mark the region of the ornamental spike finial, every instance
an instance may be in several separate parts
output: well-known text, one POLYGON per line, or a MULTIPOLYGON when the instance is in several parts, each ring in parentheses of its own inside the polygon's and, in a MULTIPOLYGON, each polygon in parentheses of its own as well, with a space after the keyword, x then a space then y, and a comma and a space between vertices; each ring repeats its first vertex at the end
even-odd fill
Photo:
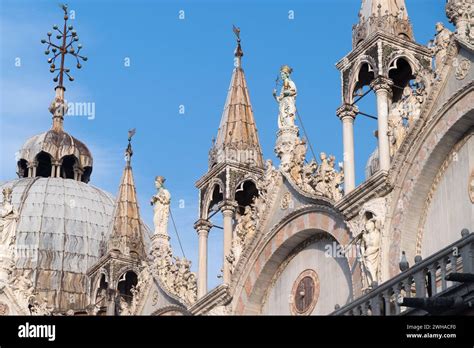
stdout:
POLYGON ((55 44, 52 40, 53 32, 47 32, 47 39, 42 39, 40 43, 47 44, 45 55, 52 55, 47 61, 50 66, 50 72, 57 75, 52 79, 59 84, 56 87, 56 95, 49 109, 53 116, 53 129, 59 131, 63 131, 63 119, 64 115, 67 111, 67 105, 64 99, 64 94, 65 88, 63 83, 65 74, 71 82, 75 79, 70 73, 70 69, 65 66, 65 59, 67 55, 73 56, 76 60, 76 66, 79 70, 82 66, 80 61, 87 61, 87 57, 80 54, 82 48, 82 44, 78 43, 79 38, 72 25, 68 25, 68 6, 62 3, 61 7, 64 13, 64 23, 62 29, 57 25, 53 25, 53 30, 57 32, 56 39, 60 41, 55 44), (59 67, 56 66, 56 59, 60 59, 59 67))

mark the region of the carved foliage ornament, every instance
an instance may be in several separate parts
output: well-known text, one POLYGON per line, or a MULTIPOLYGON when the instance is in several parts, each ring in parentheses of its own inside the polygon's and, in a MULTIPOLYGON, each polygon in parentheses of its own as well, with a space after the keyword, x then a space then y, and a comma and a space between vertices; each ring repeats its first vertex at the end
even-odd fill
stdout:
POLYGON ((460 62, 456 60, 455 63, 456 61, 455 68, 456 66, 455 75, 456 79, 461 80, 462 80, 467 76, 469 72, 471 67, 471 61, 465 58, 460 61, 460 62))

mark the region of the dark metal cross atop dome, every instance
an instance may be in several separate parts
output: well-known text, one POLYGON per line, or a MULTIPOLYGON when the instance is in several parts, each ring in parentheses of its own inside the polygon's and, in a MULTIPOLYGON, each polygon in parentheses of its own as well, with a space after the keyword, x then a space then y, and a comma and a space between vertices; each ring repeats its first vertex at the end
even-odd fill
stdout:
POLYGON ((65 58, 68 54, 74 57, 77 64, 76 66, 79 70, 82 66, 79 60, 87 61, 87 57, 80 55, 82 45, 78 42, 79 38, 72 25, 68 25, 68 9, 67 5, 61 5, 61 7, 64 12, 64 23, 62 31, 58 25, 54 25, 52 29, 58 32, 55 39, 60 40, 58 44, 53 43, 51 40, 53 33, 48 31, 47 36, 47 40, 41 40, 42 44, 47 44, 47 48, 45 52, 46 56, 52 54, 52 57, 48 58, 48 62, 50 65, 50 72, 53 73, 57 72, 57 74, 52 81, 58 82, 58 87, 64 88, 63 81, 64 74, 68 75, 69 81, 75 80, 70 73, 70 69, 65 67, 65 58), (60 58, 60 63, 59 67, 56 67, 56 59, 60 58))

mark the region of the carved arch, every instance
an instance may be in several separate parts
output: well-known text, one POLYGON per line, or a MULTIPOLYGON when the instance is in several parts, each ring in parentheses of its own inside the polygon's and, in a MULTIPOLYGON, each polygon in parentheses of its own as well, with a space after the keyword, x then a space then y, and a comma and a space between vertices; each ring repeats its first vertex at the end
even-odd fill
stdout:
POLYGON ((378 74, 378 67, 376 62, 373 57, 366 55, 362 55, 356 62, 351 70, 347 92, 348 93, 345 97, 347 103, 352 104, 354 101, 353 96, 355 87, 359 81, 359 77, 362 67, 366 64, 368 67, 368 72, 372 72, 375 78, 378 74))
MULTIPOLYGON (((260 313, 265 294, 265 289, 269 288, 274 275, 278 268, 296 247, 303 241, 321 233, 326 233, 336 240, 339 245, 344 246, 351 240, 352 234, 342 215, 329 207, 314 205, 302 208, 286 217, 255 245, 253 252, 249 257, 245 267, 231 285, 235 290, 232 306, 236 314, 255 314, 260 313)), ((362 286, 360 268, 353 254, 346 259, 352 278, 352 294, 360 294, 362 286)))
POLYGON ((424 205, 427 199, 431 185, 425 185, 433 182, 443 163, 453 148, 466 134, 474 124, 474 109, 472 103, 474 99, 474 83, 470 84, 459 91, 445 103, 427 123, 414 130, 404 142, 411 145, 406 147, 406 151, 399 152, 390 178, 395 188, 393 192, 390 217, 388 238, 383 241, 383 250, 388 250, 381 264, 386 265, 385 278, 392 277, 399 273, 398 263, 400 259, 401 251, 405 251, 409 260, 413 260, 416 252, 416 241, 419 233, 418 229, 424 205))
POLYGON ((216 188, 217 187, 219 188, 219 192, 224 196, 225 185, 224 184, 221 180, 217 178, 213 178, 209 183, 206 191, 204 197, 202 204, 201 218, 207 220, 209 216, 209 213, 210 205, 213 199, 213 195, 216 188))

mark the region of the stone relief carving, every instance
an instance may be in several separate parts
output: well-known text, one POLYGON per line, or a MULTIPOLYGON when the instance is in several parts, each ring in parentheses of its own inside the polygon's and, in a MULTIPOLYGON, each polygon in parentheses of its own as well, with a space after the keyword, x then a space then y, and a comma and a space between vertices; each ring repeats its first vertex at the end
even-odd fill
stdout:
POLYGON ((258 197, 254 197, 252 204, 245 207, 244 212, 242 215, 237 214, 237 221, 233 233, 231 253, 226 257, 228 262, 231 264, 231 273, 233 273, 235 267, 241 255, 243 250, 253 239, 256 236, 257 224, 262 207, 265 204, 262 199, 258 197))
POLYGON ((419 119, 426 94, 425 85, 421 78, 417 76, 412 86, 406 86, 399 101, 393 104, 390 110, 388 122, 388 134, 390 142, 390 155, 393 156, 398 150, 402 142, 409 130, 415 123, 419 119))
POLYGON ((295 147, 294 153, 290 167, 289 175, 292 180, 300 189, 311 194, 321 195, 336 201, 342 198, 343 194, 342 187, 344 180, 344 173, 342 164, 339 164, 339 172, 335 167, 335 157, 331 155, 329 157, 323 152, 320 153, 320 162, 319 166, 314 159, 305 165, 306 149, 306 142, 298 139, 298 143, 295 147))
POLYGON ((174 257, 170 246, 166 244, 162 244, 154 247, 152 251, 153 262, 152 260, 151 273, 160 280, 160 281, 170 293, 180 298, 188 304, 194 303, 197 297, 197 290, 196 275, 190 270, 191 262, 184 258, 174 257))
POLYGON ((15 237, 18 214, 12 203, 12 190, 9 186, 3 189, 3 202, 0 208, 0 258, 1 262, 0 277, 0 281, 7 282, 10 276, 14 266, 15 243, 16 235, 15 237))
POLYGON ((462 80, 467 76, 469 72, 471 67, 471 61, 465 58, 458 62, 457 62, 456 66, 455 75, 456 79, 461 80, 462 80))
POLYGON ((30 278, 27 274, 24 273, 10 279, 9 286, 18 305, 24 312, 33 315, 51 315, 54 307, 49 305, 46 298, 38 299, 38 294, 35 290, 34 285, 30 278))
POLYGON ((280 208, 283 210, 285 210, 293 206, 293 202, 291 197, 291 193, 290 192, 286 192, 283 196, 281 201, 280 204, 280 208))
MULTIPOLYGON (((152 261, 150 267, 144 267, 142 279, 146 279, 148 273, 159 279, 161 284, 172 294, 182 299, 185 303, 190 304, 196 301, 197 295, 196 275, 190 270, 191 262, 186 259, 173 256, 172 248, 169 243, 169 237, 167 231, 167 227, 170 211, 170 193, 163 186, 165 179, 159 175, 155 181, 156 187, 158 191, 156 195, 152 197, 151 204, 154 205, 154 218, 155 232, 152 238, 152 244, 151 251, 152 261)), ((139 287, 137 283, 137 291, 144 286, 145 282, 139 287)))

